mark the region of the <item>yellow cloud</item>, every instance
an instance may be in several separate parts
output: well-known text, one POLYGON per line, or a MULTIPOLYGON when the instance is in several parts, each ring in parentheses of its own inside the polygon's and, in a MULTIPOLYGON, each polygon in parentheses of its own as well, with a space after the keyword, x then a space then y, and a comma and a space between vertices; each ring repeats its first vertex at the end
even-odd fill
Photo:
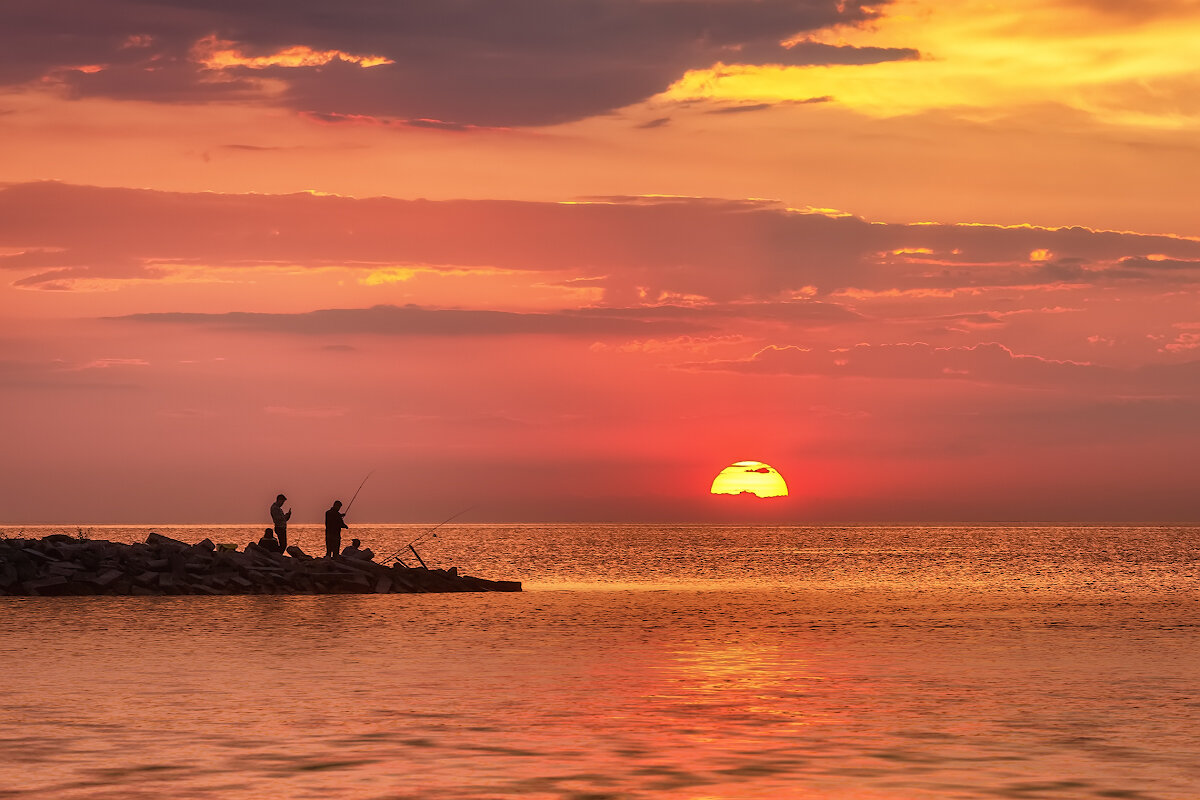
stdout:
POLYGON ((236 47, 236 43, 209 36, 197 42, 192 51, 193 57, 209 69, 222 69, 232 67, 244 67, 254 69, 261 69, 269 67, 308 67, 325 65, 336 59, 365 68, 394 63, 385 57, 373 55, 357 55, 335 50, 318 51, 303 45, 292 46, 264 56, 247 56, 236 47))
POLYGON ((378 286, 405 282, 410 280, 417 274, 418 270, 414 269, 396 268, 388 268, 374 271, 365 277, 360 279, 358 283, 369 286, 378 286))
POLYGON ((981 0, 939 3, 922 0, 899 0, 872 29, 840 28, 816 40, 828 44, 868 47, 906 47, 919 49, 921 59, 874 64, 807 67, 719 65, 685 74, 660 99, 777 102, 829 95, 837 103, 867 115, 885 117, 945 108, 980 119, 1019 108, 1059 104, 1110 123, 1176 129, 1195 126, 1200 119, 1200 102, 1196 101, 1195 43, 1200 40, 1200 4, 1160 4, 1142 14, 1116 13, 1105 4, 1063 0, 1012 0, 1003 4, 981 0))

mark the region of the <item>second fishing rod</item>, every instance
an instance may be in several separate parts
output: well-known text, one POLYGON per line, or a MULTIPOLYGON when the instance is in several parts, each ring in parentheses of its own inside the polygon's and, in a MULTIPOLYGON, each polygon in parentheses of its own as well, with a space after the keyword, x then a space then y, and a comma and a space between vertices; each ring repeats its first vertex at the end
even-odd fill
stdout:
POLYGON ((422 533, 390 555, 384 558, 381 562, 395 561, 404 566, 404 562, 398 557, 405 549, 409 550, 422 566, 426 567, 425 563, 415 549, 415 545, 431 538, 437 538, 436 531, 460 516, 477 507, 474 505, 463 509, 422 533))

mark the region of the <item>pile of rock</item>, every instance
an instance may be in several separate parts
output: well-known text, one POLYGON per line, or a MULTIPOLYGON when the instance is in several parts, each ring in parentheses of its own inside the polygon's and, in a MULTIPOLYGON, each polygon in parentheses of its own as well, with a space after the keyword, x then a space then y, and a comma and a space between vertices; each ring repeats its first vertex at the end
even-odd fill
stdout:
POLYGON ((398 564, 390 566, 355 558, 312 558, 293 546, 286 557, 250 543, 243 552, 219 547, 208 539, 193 545, 151 532, 145 543, 125 544, 76 538, 58 533, 41 539, 0 539, 0 595, 188 595, 465 592, 469 591, 521 591, 519 581, 492 581, 457 574, 457 570, 410 568, 398 564))

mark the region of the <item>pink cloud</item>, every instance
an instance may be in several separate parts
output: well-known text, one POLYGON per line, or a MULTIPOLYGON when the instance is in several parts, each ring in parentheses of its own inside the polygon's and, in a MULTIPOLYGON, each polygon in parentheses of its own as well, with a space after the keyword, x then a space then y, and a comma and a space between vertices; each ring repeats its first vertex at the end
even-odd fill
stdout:
POLYGON ((0 246, 11 251, 0 257, 0 268, 19 274, 18 286, 62 286, 81 279, 156 279, 184 266, 244 268, 278 265, 362 269, 403 266, 552 273, 560 281, 583 279, 603 288, 610 304, 653 302, 678 295, 719 302, 779 298, 801 291, 820 295, 891 292, 945 293, 989 287, 1085 286, 1121 282, 1168 289, 1200 283, 1200 242, 1191 239, 1066 228, 878 224, 854 217, 799 212, 771 203, 683 198, 607 198, 578 203, 364 199, 303 194, 286 196, 194 194, 34 183, 0 188, 0 246), (919 264, 891 253, 916 248, 931 251, 919 264), (1053 261, 1030 262, 1027 254, 1040 247, 1058 254, 1053 261))

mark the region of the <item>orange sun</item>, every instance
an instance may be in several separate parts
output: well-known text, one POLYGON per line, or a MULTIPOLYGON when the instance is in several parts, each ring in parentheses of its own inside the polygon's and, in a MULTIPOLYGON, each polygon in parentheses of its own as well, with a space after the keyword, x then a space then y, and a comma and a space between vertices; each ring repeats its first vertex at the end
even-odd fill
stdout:
POLYGON ((717 475, 712 484, 711 493, 732 495, 751 494, 760 497, 780 497, 788 495, 788 487, 780 473, 771 466, 759 461, 739 461, 726 467, 717 475))

